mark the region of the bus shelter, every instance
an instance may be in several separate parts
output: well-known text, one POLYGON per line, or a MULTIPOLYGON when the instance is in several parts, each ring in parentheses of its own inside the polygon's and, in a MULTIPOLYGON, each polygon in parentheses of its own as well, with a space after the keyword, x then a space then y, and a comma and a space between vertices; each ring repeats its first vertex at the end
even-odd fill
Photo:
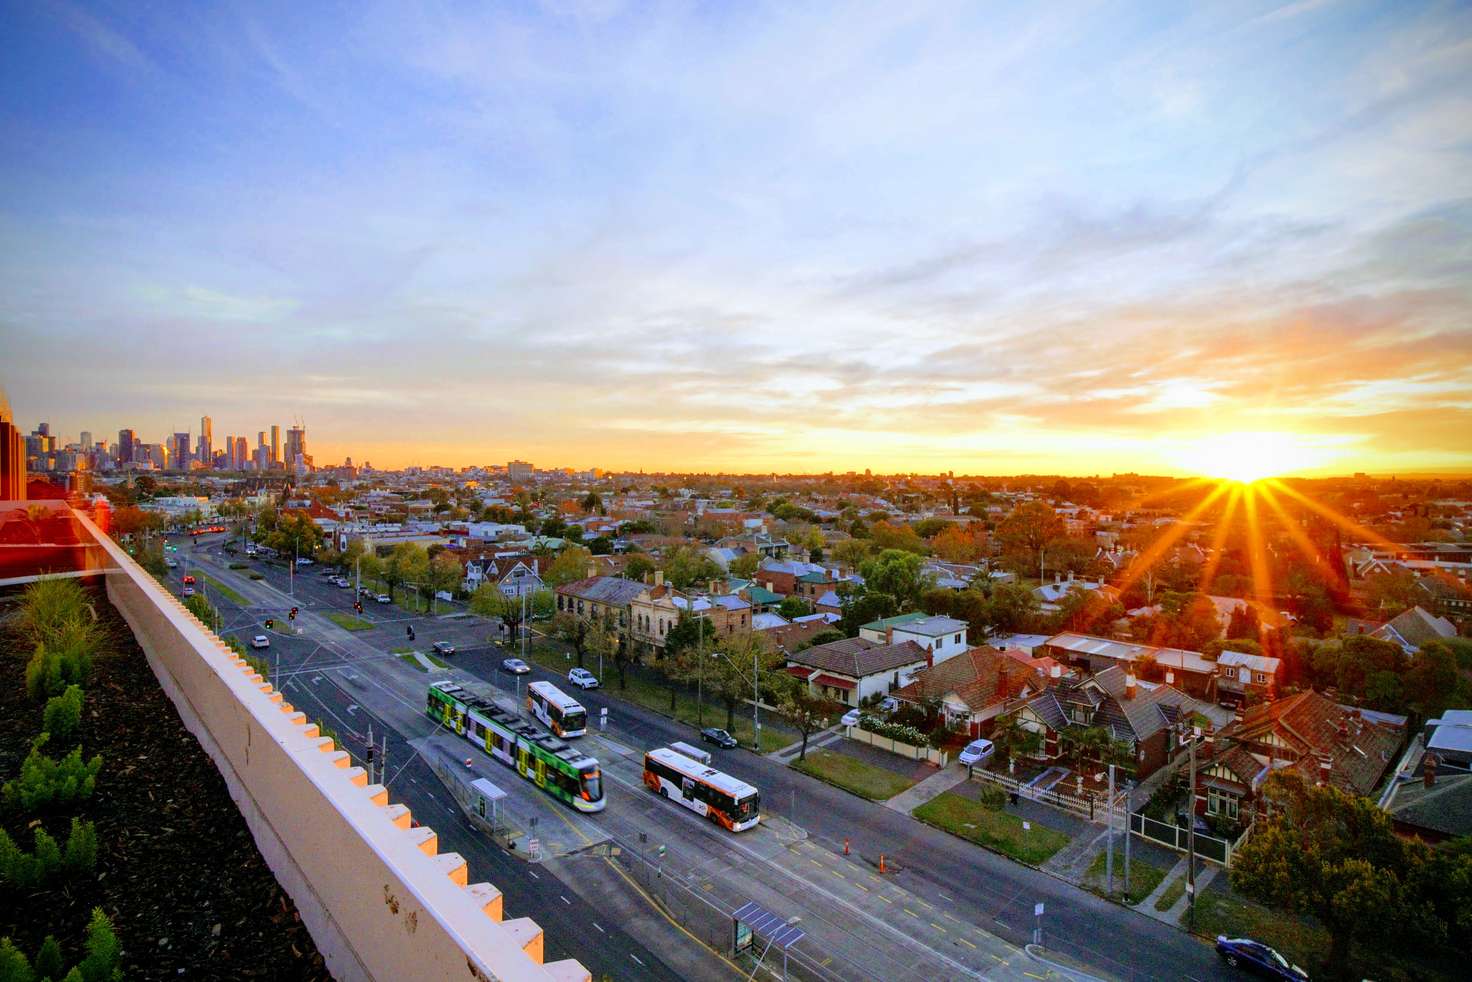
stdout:
POLYGON ((783 954, 782 979, 787 980, 787 961, 789 948, 806 935, 804 931, 792 925, 785 919, 767 910, 754 902, 749 902, 733 912, 733 952, 736 956, 751 950, 759 967, 774 944, 783 954), (760 954, 755 954, 758 941, 763 942, 760 954))

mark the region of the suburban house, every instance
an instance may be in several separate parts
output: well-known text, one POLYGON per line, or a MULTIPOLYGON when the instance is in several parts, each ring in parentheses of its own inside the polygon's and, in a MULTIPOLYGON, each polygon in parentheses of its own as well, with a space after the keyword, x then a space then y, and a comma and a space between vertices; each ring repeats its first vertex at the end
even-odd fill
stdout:
POLYGON ((1272 700, 1281 685, 1283 669, 1281 659, 1228 650, 1223 650, 1217 658, 1217 698, 1223 703, 1238 704, 1249 700, 1253 702, 1272 700))
POLYGON ((676 607, 708 622, 716 634, 724 636, 740 631, 750 630, 753 626, 753 607, 748 601, 736 594, 721 594, 713 593, 709 595, 688 597, 678 594, 672 599, 676 607))
POLYGON ((1252 809, 1268 775, 1281 770, 1295 772, 1310 784, 1324 783, 1355 794, 1368 795, 1378 786, 1403 742, 1404 719, 1378 714, 1372 717, 1357 709, 1342 706, 1311 689, 1274 702, 1244 709, 1240 717, 1207 742, 1206 759, 1198 762, 1195 810, 1198 814, 1221 815, 1233 820, 1252 809))
POLYGON ((616 577, 591 575, 587 578, 558 586, 556 592, 558 612, 572 614, 583 620, 605 619, 621 627, 629 626, 629 606, 645 588, 643 583, 616 577))
POLYGON ((1015 718, 1019 727, 1041 735, 1040 760, 1055 760, 1064 756, 1064 733, 1079 733, 1092 728, 1103 728, 1112 740, 1127 744, 1135 762, 1135 777, 1142 780, 1165 765, 1181 745, 1176 726, 1191 719, 1208 730, 1224 726, 1232 719, 1230 711, 1197 699, 1171 685, 1138 680, 1118 664, 1096 674, 1076 679, 1064 679, 1000 715, 1005 718, 1015 718))
POLYGON ((929 665, 929 654, 913 641, 884 644, 860 638, 847 638, 787 654, 786 672, 808 683, 815 694, 852 706, 875 695, 882 696, 909 682, 914 673, 929 665))
POLYGON ((663 649, 666 634, 678 623, 681 611, 674 601, 676 590, 665 583, 662 569, 653 572, 653 583, 642 587, 638 594, 629 601, 630 635, 633 640, 652 651, 663 649))
POLYGON ((1047 583, 1033 589, 1032 593, 1039 603, 1039 609, 1044 612, 1055 612, 1061 609, 1061 604, 1072 590, 1078 589, 1090 592, 1102 591, 1111 597, 1117 592, 1102 581, 1095 582, 1085 579, 1076 579, 1070 572, 1065 580, 1061 574, 1055 574, 1055 582, 1047 583))
POLYGON ((502 594, 509 597, 519 597, 546 588, 539 574, 543 564, 542 557, 522 555, 505 557, 484 557, 467 561, 462 588, 468 593, 472 593, 486 582, 494 583, 502 594))
POLYGON ((819 564, 798 560, 772 558, 763 560, 753 577, 757 584, 785 597, 798 593, 797 582, 798 578, 813 573, 826 573, 825 568, 819 564))
POLYGON ((1400 645, 1408 654, 1413 654, 1429 641, 1457 637, 1456 627, 1446 618, 1433 615, 1418 605, 1407 610, 1372 632, 1369 636, 1376 639, 1390 641, 1400 645))
POLYGON ((1425 602, 1432 613, 1455 622, 1463 622, 1472 618, 1472 590, 1462 581, 1441 575, 1423 575, 1416 582, 1418 591, 1426 598, 1425 602))
POLYGON ((839 580, 830 570, 823 570, 806 573, 796 577, 794 594, 816 604, 819 598, 833 592, 836 598, 836 588, 839 580))
POLYGON ((932 655, 934 662, 938 663, 965 652, 968 648, 967 639, 969 624, 965 621, 941 615, 929 615, 922 612, 913 612, 871 622, 861 626, 859 636, 872 642, 889 644, 912 640, 932 655))
POLYGON ((1048 684, 1047 675, 990 646, 980 646, 918 671, 910 683, 892 692, 895 698, 918 706, 932 700, 938 701, 948 725, 966 730, 973 738, 991 732, 993 721, 1010 701, 1027 697, 1045 688, 1048 684))
POLYGON ((1192 695, 1205 699, 1215 699, 1217 664, 1197 652, 1135 643, 1076 633, 1062 633, 1051 638, 1034 654, 1045 654, 1063 663, 1077 665, 1097 674, 1113 665, 1120 666, 1142 678, 1152 675, 1160 675, 1168 685, 1177 686, 1192 695))
POLYGON ((1402 773, 1410 780, 1394 779, 1380 803, 1388 813, 1397 831, 1404 835, 1411 835, 1433 843, 1472 834, 1472 710, 1447 710, 1441 717, 1427 721, 1424 728, 1424 745, 1414 752, 1418 755, 1402 773))

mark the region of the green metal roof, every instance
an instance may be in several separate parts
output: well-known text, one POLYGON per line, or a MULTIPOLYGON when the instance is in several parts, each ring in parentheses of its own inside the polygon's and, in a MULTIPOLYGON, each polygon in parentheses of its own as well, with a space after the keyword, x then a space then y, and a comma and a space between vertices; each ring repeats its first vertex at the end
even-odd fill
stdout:
POLYGON ((883 631, 889 627, 924 619, 931 616, 923 612, 917 611, 878 620, 862 625, 862 630, 883 631))

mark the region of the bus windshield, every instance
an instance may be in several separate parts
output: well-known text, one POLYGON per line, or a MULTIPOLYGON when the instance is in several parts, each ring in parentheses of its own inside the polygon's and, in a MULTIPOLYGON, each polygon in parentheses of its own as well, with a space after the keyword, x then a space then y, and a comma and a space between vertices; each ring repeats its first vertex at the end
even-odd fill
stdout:
POLYGON ((602 799, 601 774, 597 769, 590 771, 584 771, 580 773, 583 789, 589 801, 597 801, 602 799))
POLYGON ((582 710, 574 710, 562 714, 561 723, 563 730, 571 732, 586 729, 586 712, 582 710))
POLYGON ((744 819, 758 813, 760 794, 752 794, 736 803, 737 819, 744 819))

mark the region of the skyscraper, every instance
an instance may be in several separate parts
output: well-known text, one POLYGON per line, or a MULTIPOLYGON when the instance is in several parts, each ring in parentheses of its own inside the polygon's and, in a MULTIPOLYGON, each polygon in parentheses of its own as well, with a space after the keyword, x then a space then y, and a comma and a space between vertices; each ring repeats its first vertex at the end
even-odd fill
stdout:
POLYGON ((306 463, 306 432, 304 426, 297 425, 290 428, 287 433, 286 452, 284 463, 288 469, 296 468, 306 463))
POLYGON ((246 468, 248 461, 248 444, 245 436, 236 436, 233 441, 233 449, 231 467, 235 470, 242 470, 246 468))
POLYGON ((131 429, 120 429, 118 433, 117 459, 120 466, 125 467, 134 461, 135 449, 137 443, 136 432, 131 429))
POLYGON ((26 442, 23 434, 14 424, 9 404, 3 389, 0 389, 0 500, 25 500, 26 494, 27 467, 26 442))
POLYGON ((81 431, 80 438, 81 450, 89 453, 95 448, 91 431, 81 431))
POLYGON ((174 470, 185 471, 189 470, 191 457, 190 444, 190 435, 186 432, 176 432, 173 436, 172 443, 169 449, 174 470))
POLYGON ((281 462, 280 449, 280 426, 273 424, 270 431, 270 444, 271 452, 270 459, 273 467, 279 466, 281 462))
POLYGON ((201 417, 201 430, 199 440, 199 457, 207 466, 213 457, 212 418, 206 415, 201 417))

